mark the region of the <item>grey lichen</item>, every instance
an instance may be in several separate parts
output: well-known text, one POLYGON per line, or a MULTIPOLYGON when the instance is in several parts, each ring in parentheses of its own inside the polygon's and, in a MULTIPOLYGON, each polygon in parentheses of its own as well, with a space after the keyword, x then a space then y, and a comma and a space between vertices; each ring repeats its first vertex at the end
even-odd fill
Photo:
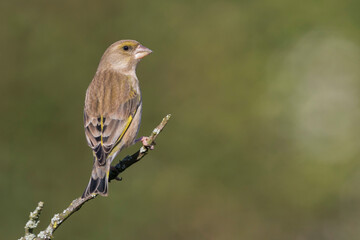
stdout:
POLYGON ((160 133, 160 129, 156 128, 153 130, 153 134, 159 134, 160 133))
POLYGON ((62 221, 59 214, 55 214, 53 218, 51 219, 51 223, 54 229, 58 228, 57 227, 62 221))
POLYGON ((146 152, 149 150, 145 147, 143 146, 140 148, 140 152, 141 154, 146 152))
POLYGON ((36 221, 32 219, 30 220, 26 223, 25 228, 30 229, 35 229, 40 221, 36 221))
POLYGON ((51 236, 47 235, 45 231, 41 231, 37 236, 38 238, 43 239, 49 239, 50 237, 51 236))
POLYGON ((25 233, 24 237, 20 238, 22 240, 31 240, 35 238, 36 236, 37 235, 33 234, 33 230, 38 226, 39 220, 40 215, 43 208, 44 204, 43 202, 39 202, 38 205, 34 211, 29 213, 29 219, 25 225, 25 233))
POLYGON ((37 236, 34 234, 29 234, 25 236, 20 238, 20 239, 17 240, 32 240, 37 236))

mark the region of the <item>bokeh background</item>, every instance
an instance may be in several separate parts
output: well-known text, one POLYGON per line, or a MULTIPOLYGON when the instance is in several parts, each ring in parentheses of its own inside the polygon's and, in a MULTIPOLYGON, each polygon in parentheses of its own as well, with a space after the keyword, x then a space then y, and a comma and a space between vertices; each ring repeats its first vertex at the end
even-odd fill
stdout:
MULTIPOLYGON (((148 135, 168 112, 174 116, 158 139, 156 150, 123 173, 123 182, 110 183, 110 197, 91 201, 62 225, 55 235, 55 239, 253 239, 285 240, 290 239, 359 239, 360 231, 360 104, 360 27, 359 2, 354 0, 300 1, 273 0, 245 1, 167 1, 163 0, 145 1, 41 1, 0 1, 0 157, 0 225, 1 239, 16 239, 23 235, 23 229, 29 214, 40 200, 46 202, 39 229, 45 229, 52 215, 63 210, 75 198, 80 196, 88 181, 92 163, 92 154, 86 143, 83 130, 83 105, 86 89, 94 74, 101 55, 110 44, 120 39, 136 39, 155 52, 139 64, 137 73, 141 83, 144 106, 140 135, 148 135)), ((120 154, 119 158, 137 150, 137 145, 120 154)))

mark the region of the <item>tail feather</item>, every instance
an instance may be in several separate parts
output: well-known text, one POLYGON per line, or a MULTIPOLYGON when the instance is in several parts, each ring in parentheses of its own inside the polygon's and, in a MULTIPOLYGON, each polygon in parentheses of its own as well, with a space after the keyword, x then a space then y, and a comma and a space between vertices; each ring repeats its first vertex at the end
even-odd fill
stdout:
POLYGON ((85 198, 93 194, 99 194, 103 196, 107 196, 108 194, 108 178, 109 166, 105 165, 106 166, 98 166, 95 162, 94 164, 91 177, 89 182, 81 198, 85 198))

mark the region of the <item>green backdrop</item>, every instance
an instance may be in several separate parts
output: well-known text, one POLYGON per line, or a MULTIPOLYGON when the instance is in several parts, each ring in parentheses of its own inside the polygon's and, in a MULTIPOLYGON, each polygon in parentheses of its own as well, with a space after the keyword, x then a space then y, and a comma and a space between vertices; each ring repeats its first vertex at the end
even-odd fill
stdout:
MULTIPOLYGON (((267 0, 255 1, 161 1, 41 1, 0 1, 0 190, 0 239, 16 239, 21 237, 29 214, 40 200, 46 202, 39 229, 44 229, 53 214, 61 211, 75 198, 80 196, 88 181, 92 163, 92 154, 86 143, 83 130, 83 106, 86 89, 94 74, 101 55, 110 44, 121 39, 135 39, 154 51, 139 64, 137 72, 143 95, 143 118, 140 135, 148 135, 167 113, 174 115, 157 141, 156 150, 122 174, 124 181, 110 184, 109 198, 99 198, 90 202, 63 224, 55 234, 55 239, 266 239, 270 240, 307 239, 358 239, 360 212, 360 111, 360 29, 359 1, 350 0, 306 1, 267 0)), ((119 154, 119 158, 138 150, 136 146, 119 154)))

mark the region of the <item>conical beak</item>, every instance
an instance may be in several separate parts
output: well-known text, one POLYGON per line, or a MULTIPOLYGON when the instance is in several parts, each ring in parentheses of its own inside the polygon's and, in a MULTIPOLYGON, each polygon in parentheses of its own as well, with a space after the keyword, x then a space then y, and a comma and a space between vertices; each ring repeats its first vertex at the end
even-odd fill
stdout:
POLYGON ((141 59, 146 56, 150 54, 151 53, 153 52, 151 50, 147 48, 142 45, 139 45, 135 50, 135 59, 141 59))

